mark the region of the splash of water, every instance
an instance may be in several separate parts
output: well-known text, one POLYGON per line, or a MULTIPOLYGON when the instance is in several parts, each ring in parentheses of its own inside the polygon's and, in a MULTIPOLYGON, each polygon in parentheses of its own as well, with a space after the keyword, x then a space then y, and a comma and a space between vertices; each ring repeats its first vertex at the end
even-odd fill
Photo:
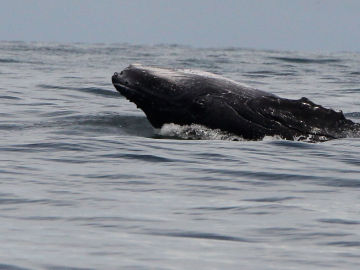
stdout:
POLYGON ((211 129, 201 125, 195 124, 187 125, 183 125, 183 126, 171 123, 172 124, 167 124, 163 125, 161 129, 157 131, 160 136, 164 137, 180 139, 191 140, 217 140, 240 141, 245 140, 241 137, 228 132, 223 131, 218 129, 211 129))

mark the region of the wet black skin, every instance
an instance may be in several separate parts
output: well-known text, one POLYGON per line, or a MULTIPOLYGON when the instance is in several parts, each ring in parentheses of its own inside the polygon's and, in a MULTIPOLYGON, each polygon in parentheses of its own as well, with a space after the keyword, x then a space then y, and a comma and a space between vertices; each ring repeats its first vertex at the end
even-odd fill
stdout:
POLYGON ((180 70, 163 69, 138 65, 131 65, 122 71, 113 75, 112 81, 116 89, 124 96, 143 110, 151 124, 156 128, 160 128, 163 124, 172 123, 181 125, 200 124, 215 129, 219 129, 233 133, 250 140, 258 140, 268 135, 272 136, 276 135, 288 140, 299 140, 311 137, 313 141, 326 140, 345 137, 352 131, 360 130, 360 126, 345 118, 342 112, 336 112, 316 104, 305 98, 297 100, 284 99, 270 93, 247 87, 222 77, 208 73, 203 74, 180 70))

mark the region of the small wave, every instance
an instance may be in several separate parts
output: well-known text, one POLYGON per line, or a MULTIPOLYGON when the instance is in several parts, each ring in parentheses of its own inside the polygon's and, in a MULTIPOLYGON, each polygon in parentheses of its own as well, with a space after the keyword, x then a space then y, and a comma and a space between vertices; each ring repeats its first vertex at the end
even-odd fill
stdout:
POLYGON ((360 92, 360 88, 348 88, 346 89, 340 89, 339 92, 347 93, 351 94, 355 93, 356 94, 360 92))
POLYGON ((269 57, 267 58, 272 59, 287 62, 292 63, 309 64, 316 63, 314 64, 319 64, 334 63, 341 62, 341 60, 332 58, 319 59, 315 59, 298 57, 269 57))
POLYGON ((196 124, 188 125, 182 125, 184 126, 173 124, 165 124, 159 131, 158 133, 161 137, 170 138, 190 140, 220 140, 237 141, 241 141, 245 140, 241 137, 218 129, 211 129, 201 125, 196 124))
POLYGON ((30 270, 30 268, 25 268, 14 265, 6 264, 2 264, 1 262, 0 266, 0 270, 30 270))
POLYGON ((360 221, 352 220, 336 219, 319 219, 318 221, 322 222, 323 223, 335 224, 350 225, 359 225, 360 223, 360 221))
POLYGON ((10 58, 0 58, 0 63, 12 64, 16 64, 20 63, 25 64, 36 64, 34 65, 40 64, 40 65, 45 63, 38 61, 29 61, 31 60, 26 61, 22 61, 10 58))
MULTIPOLYGON (((80 132, 88 132, 106 134, 125 134, 143 137, 152 138, 154 137, 154 130, 148 121, 144 116, 130 115, 120 115, 113 113, 104 113, 95 115, 81 114, 77 114, 76 111, 66 111, 60 110, 55 112, 42 113, 41 116, 46 118, 44 121, 32 123, 16 123, 18 124, 6 123, 0 124, 0 130, 4 131, 36 129, 44 129, 51 128, 54 132, 62 134, 77 134, 80 132)), ((21 145, 14 145, 10 147, 2 147, 1 150, 16 151, 20 151, 24 147, 21 145)), ((28 151, 32 151, 29 148, 28 151)))
POLYGON ((13 130, 20 130, 24 127, 23 126, 16 124, 0 124, 0 130, 10 131, 13 130))
POLYGON ((14 59, 8 58, 0 58, 0 63, 22 63, 19 61, 14 59))
POLYGON ((11 198, 0 198, 0 205, 18 204, 24 204, 41 203, 47 203, 51 200, 41 199, 35 200, 29 199, 25 199, 19 198, 20 199, 11 198))
POLYGON ((51 89, 70 90, 77 91, 98 95, 105 97, 118 97, 120 96, 118 92, 111 90, 101 88, 97 87, 71 87, 61 86, 53 85, 41 84, 36 86, 45 89, 51 89))
POLYGON ((167 231, 169 232, 163 231, 150 231, 147 233, 151 235, 164 236, 172 237, 189 238, 203 239, 210 240, 233 241, 240 242, 246 242, 250 243, 255 241, 251 239, 234 236, 231 236, 219 234, 210 233, 202 232, 182 231, 167 231))
POLYGON ((334 242, 330 242, 324 244, 326 245, 334 246, 347 247, 360 247, 360 241, 338 241, 334 242))
POLYGON ((43 54, 59 55, 74 54, 85 54, 88 52, 87 49, 91 50, 85 46, 81 46, 80 44, 68 44, 46 43, 35 42, 31 43, 19 44, 17 46, 13 46, 10 50, 17 51, 33 51, 40 52, 43 54))
POLYGON ((351 118, 360 118, 360 112, 353 112, 349 113, 344 113, 345 116, 351 118))
POLYGON ((280 202, 293 199, 295 199, 298 197, 271 197, 267 198, 262 198, 252 199, 248 199, 245 201, 260 202, 267 202, 271 203, 280 202))
POLYGON ((123 158, 128 159, 139 160, 149 162, 155 162, 153 163, 160 162, 160 163, 167 162, 171 162, 178 161, 168 158, 162 157, 157 155, 145 154, 123 154, 121 155, 117 155, 117 157, 121 156, 123 158))
POLYGON ((352 189, 356 188, 360 188, 360 180, 356 179, 341 179, 341 181, 338 180, 340 179, 330 179, 332 180, 325 181, 321 183, 323 185, 332 187, 343 188, 352 188, 352 189))
MULTIPOLYGON (((90 115, 73 115, 69 116, 61 117, 54 122, 50 123, 51 126, 62 127, 70 130, 75 131, 79 129, 86 130, 93 132, 105 133, 118 134, 124 133, 137 136, 146 137, 153 137, 154 133, 154 130, 146 118, 142 116, 130 115, 122 115, 107 113, 108 114, 90 115)), ((43 125, 48 125, 48 122, 43 125)))
POLYGON ((85 144, 71 143, 67 143, 45 142, 39 142, 41 143, 36 143, 20 144, 12 145, 0 148, 1 151, 16 152, 26 152, 30 153, 43 152, 66 151, 72 151, 77 152, 90 150, 91 148, 92 147, 85 144))
POLYGON ((296 74, 296 72, 294 71, 282 72, 278 72, 266 70, 261 70, 259 71, 255 71, 247 72, 246 75, 247 77, 258 78, 263 78, 275 76, 295 76, 296 74))
POLYGON ((314 149, 316 148, 316 144, 314 144, 302 143, 298 141, 294 141, 284 140, 278 139, 280 140, 274 140, 269 143, 278 147, 292 148, 299 149, 314 149))
POLYGON ((0 98, 1 99, 17 100, 21 100, 21 98, 13 96, 5 95, 1 95, 0 98))
POLYGON ((86 268, 80 267, 66 266, 50 265, 45 268, 48 270, 94 270, 94 268, 86 268))

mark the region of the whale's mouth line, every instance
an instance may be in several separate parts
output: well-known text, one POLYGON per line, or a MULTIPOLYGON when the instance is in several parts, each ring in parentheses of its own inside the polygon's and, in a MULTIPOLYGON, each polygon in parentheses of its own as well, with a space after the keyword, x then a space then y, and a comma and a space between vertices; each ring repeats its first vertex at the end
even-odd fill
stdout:
POLYGON ((131 85, 126 81, 122 82, 123 81, 113 81, 113 84, 117 90, 119 92, 123 95, 129 99, 129 97, 133 98, 135 97, 143 99, 151 100, 152 99, 158 99, 162 100, 163 98, 160 94, 155 91, 149 90, 145 88, 137 88, 140 86, 139 84, 135 86, 131 85))
POLYGON ((148 97, 152 96, 156 96, 153 92, 145 90, 146 89, 137 89, 136 87, 132 87, 127 84, 125 84, 118 82, 113 83, 113 84, 118 91, 123 95, 126 97, 128 96, 126 95, 131 95, 131 97, 136 97, 145 99, 147 96, 147 99, 151 99, 148 97))
POLYGON ((122 89, 133 92, 140 92, 135 89, 130 87, 126 84, 122 84, 122 83, 117 82, 112 84, 116 87, 117 91, 118 89, 122 89))
POLYGON ((130 101, 135 103, 138 107, 143 106, 140 104, 143 104, 146 99, 144 93, 134 88, 129 86, 128 83, 124 83, 117 81, 118 82, 113 81, 113 84, 118 92, 130 101))
POLYGON ((113 82, 113 84, 119 93, 124 96, 124 97, 130 101, 136 103, 137 107, 143 110, 147 107, 152 106, 154 106, 156 100, 161 100, 160 96, 157 95, 151 91, 147 90, 143 88, 138 89, 137 87, 130 86, 128 82, 123 82, 115 81, 117 82, 113 82))

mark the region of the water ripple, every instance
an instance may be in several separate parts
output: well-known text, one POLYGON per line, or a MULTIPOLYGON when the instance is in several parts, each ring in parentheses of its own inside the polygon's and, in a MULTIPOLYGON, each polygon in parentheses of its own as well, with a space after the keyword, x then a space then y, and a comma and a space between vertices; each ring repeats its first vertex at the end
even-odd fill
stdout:
POLYGON ((360 241, 337 241, 333 242, 329 242, 322 244, 325 245, 333 246, 348 247, 360 247, 360 241))
POLYGON ((360 221, 352 220, 336 219, 320 219, 317 221, 324 223, 334 224, 351 225, 359 225, 360 223, 360 221))
POLYGON ((256 242, 255 240, 247 238, 238 237, 219 234, 201 232, 183 231, 150 231, 147 233, 151 235, 164 236, 173 237, 186 238, 205 239, 210 240, 231 241, 242 242, 246 242, 250 243, 252 242, 256 242))
POLYGON ((15 100, 21 100, 21 98, 13 96, 5 95, 0 95, 0 99, 4 99, 15 100))
POLYGON ((287 62, 291 63, 306 64, 311 64, 313 63, 318 64, 322 64, 337 63, 342 61, 340 59, 328 58, 322 58, 324 59, 319 58, 315 59, 316 58, 311 58, 293 57, 269 57, 267 58, 272 59, 287 62))
POLYGON ((74 143, 49 142, 43 142, 41 143, 33 143, 23 144, 13 145, 5 147, 0 147, 1 152, 2 151, 17 152, 39 152, 60 151, 74 151, 78 152, 83 151, 87 151, 91 149, 91 146, 78 144, 74 143))
POLYGON ((66 266, 50 265, 46 266, 46 269, 49 270, 94 270, 94 268, 86 268, 80 267, 66 266))
POLYGON ((26 268, 17 266, 15 265, 5 264, 1 263, 0 266, 0 270, 31 270, 30 268, 26 268))
POLYGON ((0 58, 0 63, 21 63, 21 61, 15 60, 17 59, 5 58, 0 58))
POLYGON ((359 72, 360 54, 281 52, 230 48, 202 49, 183 46, 158 45, 150 46, 119 44, 56 44, 13 42, 0 42, 1 83, 0 90, 0 183, 0 236, 0 270, 31 270, 27 268, 55 270, 179 268, 196 269, 238 269, 241 261, 243 268, 263 269, 265 265, 272 269, 357 269, 359 264, 359 190, 360 184, 359 139, 341 139, 319 144, 287 141, 272 137, 258 142, 246 141, 205 128, 170 126, 164 133, 153 129, 143 112, 119 95, 111 84, 111 75, 134 61, 149 65, 195 69, 213 72, 289 98, 307 97, 321 102, 325 106, 348 112, 346 116, 359 120, 360 81, 359 72))
POLYGON ((272 197, 266 198, 250 199, 246 199, 245 201, 262 202, 280 202, 288 200, 297 199, 299 198, 297 197, 292 197, 288 196, 290 197, 272 197))
POLYGON ((69 90, 78 91, 91 94, 98 95, 104 97, 114 98, 115 97, 120 97, 119 93, 113 90, 111 90, 95 87, 70 87, 54 85, 40 84, 37 86, 44 89, 50 89, 69 90))

